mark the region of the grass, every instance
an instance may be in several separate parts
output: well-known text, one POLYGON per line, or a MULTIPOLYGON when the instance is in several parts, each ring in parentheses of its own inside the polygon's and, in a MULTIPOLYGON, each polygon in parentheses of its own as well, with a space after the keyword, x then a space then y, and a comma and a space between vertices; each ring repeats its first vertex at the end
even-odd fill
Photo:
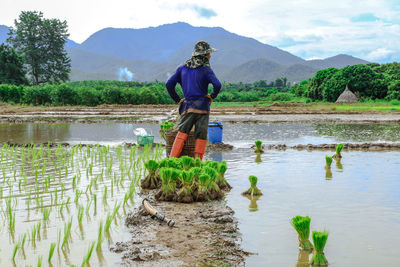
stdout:
POLYGON ((86 256, 84 258, 81 266, 88 266, 89 264, 89 262, 93 252, 95 244, 95 242, 93 242, 89 245, 88 250, 86 256))

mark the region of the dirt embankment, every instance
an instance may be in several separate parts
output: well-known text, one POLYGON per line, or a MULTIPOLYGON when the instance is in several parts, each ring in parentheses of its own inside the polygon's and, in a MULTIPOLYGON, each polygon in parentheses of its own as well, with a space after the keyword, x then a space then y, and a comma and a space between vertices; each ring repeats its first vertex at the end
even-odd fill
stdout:
POLYGON ((110 250, 116 253, 122 253, 122 266, 244 266, 244 262, 248 253, 241 249, 239 243, 240 235, 237 221, 234 217, 234 211, 226 205, 225 201, 215 201, 187 204, 171 202, 155 202, 152 194, 144 193, 140 196, 151 199, 154 208, 176 222, 175 226, 171 228, 165 224, 151 218, 142 207, 127 216, 126 223, 132 236, 131 240, 127 242, 118 242, 110 250))
MULTIPOLYGON (((47 107, 23 106, 3 104, 0 107, 0 122, 10 122, 14 123, 33 122, 45 122, 49 123, 64 122, 95 123, 106 121, 125 123, 137 123, 141 122, 158 123, 163 120, 174 120, 177 116, 177 105, 102 105, 95 107, 47 107)), ((326 121, 330 123, 350 122, 371 123, 400 123, 400 112, 356 111, 341 111, 318 108, 304 104, 294 103, 277 103, 269 106, 246 106, 224 107, 212 107, 211 120, 219 120, 224 122, 241 123, 277 123, 310 122, 319 122, 326 121)))

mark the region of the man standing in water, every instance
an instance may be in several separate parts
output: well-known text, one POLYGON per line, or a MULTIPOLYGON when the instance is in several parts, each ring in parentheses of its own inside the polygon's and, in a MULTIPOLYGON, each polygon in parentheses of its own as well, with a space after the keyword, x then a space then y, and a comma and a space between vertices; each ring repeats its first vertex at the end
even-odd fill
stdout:
POLYGON ((170 96, 179 105, 179 113, 181 116, 178 127, 178 132, 171 150, 170 157, 179 157, 181 153, 184 143, 193 126, 195 126, 195 158, 202 158, 205 152, 207 142, 208 124, 209 120, 210 106, 212 102, 217 96, 221 88, 221 84, 210 67, 209 61, 211 56, 211 52, 217 51, 204 41, 198 41, 195 45, 192 57, 176 70, 175 74, 170 77, 166 84, 166 87, 170 96), (179 95, 176 92, 175 87, 178 82, 181 85, 184 98, 180 99, 179 95), (213 91, 209 96, 208 91, 208 86, 211 82, 213 86, 213 91))

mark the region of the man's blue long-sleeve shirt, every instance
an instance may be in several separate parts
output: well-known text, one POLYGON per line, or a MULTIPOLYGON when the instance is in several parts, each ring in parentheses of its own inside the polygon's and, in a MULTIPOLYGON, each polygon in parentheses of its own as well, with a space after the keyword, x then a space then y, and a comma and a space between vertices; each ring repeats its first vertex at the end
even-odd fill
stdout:
POLYGON ((213 92, 210 94, 213 99, 216 98, 222 86, 212 70, 209 66, 204 66, 192 69, 182 64, 169 79, 166 83, 166 87, 171 98, 177 103, 180 101, 180 97, 176 92, 175 87, 178 82, 181 86, 185 100, 180 106, 179 111, 180 115, 186 111, 195 110, 204 111, 208 112, 210 110, 209 99, 204 96, 208 94, 208 86, 211 82, 213 86, 213 92))

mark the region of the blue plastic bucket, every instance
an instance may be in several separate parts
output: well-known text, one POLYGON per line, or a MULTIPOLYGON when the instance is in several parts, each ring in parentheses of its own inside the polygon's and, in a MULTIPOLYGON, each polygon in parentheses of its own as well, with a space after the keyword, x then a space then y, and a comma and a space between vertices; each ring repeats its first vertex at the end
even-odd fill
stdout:
POLYGON ((223 130, 223 126, 221 122, 217 121, 219 122, 215 122, 209 123, 208 128, 208 138, 210 143, 222 143, 223 130))

